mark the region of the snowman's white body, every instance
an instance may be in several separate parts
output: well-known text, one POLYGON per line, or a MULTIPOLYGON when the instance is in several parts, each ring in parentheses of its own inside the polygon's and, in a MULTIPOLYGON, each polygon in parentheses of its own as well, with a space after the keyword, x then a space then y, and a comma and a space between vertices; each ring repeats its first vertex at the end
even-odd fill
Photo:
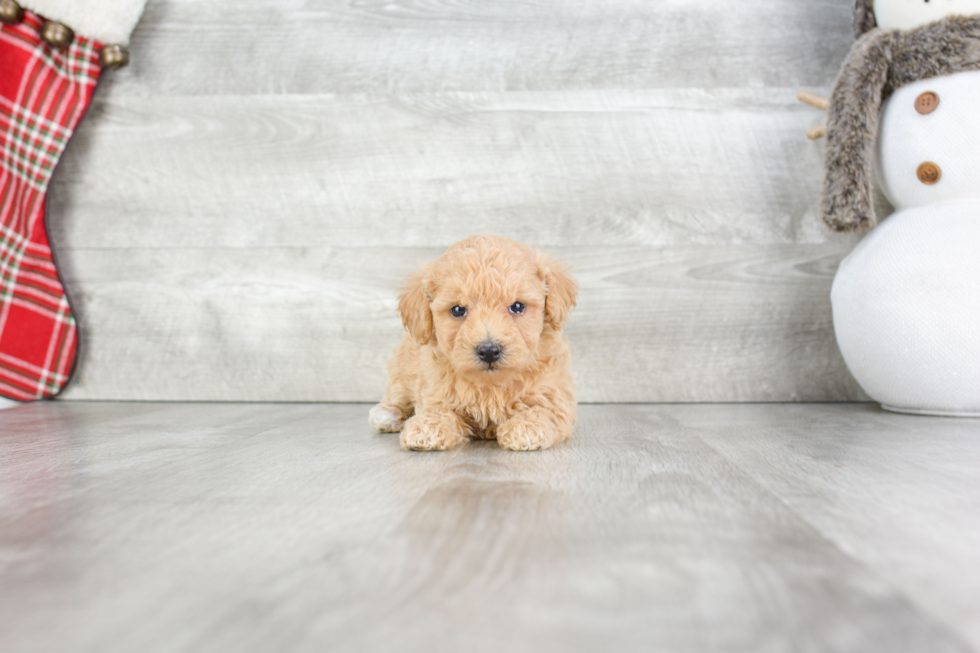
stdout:
POLYGON ((897 211, 872 230, 842 263, 833 284, 832 299, 836 337, 848 367, 864 390, 884 407, 898 411, 956 415, 980 415, 980 72, 966 72, 917 82, 898 89, 883 106, 878 137, 876 169, 883 191, 897 211), (926 161, 936 164, 942 172, 938 182, 929 186, 918 179, 917 168, 926 161), (939 105, 928 115, 915 110, 916 99, 927 91, 939 97, 939 105))

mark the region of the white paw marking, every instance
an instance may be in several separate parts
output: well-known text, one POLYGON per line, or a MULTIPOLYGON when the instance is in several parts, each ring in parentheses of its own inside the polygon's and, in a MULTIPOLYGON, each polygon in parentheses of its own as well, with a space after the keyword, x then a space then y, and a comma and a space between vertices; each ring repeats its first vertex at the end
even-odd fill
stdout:
POLYGON ((376 429, 382 432, 396 433, 400 431, 404 423, 404 419, 397 413, 382 404, 378 404, 371 409, 369 413, 369 423, 376 429))

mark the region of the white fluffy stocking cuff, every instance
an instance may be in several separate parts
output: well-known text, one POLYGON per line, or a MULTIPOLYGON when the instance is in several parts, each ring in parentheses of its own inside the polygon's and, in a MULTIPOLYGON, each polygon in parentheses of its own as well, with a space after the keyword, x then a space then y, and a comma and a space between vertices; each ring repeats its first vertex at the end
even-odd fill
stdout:
POLYGON ((18 0, 21 5, 48 19, 64 24, 79 35, 106 44, 128 45, 131 34, 143 11, 147 0, 18 0))

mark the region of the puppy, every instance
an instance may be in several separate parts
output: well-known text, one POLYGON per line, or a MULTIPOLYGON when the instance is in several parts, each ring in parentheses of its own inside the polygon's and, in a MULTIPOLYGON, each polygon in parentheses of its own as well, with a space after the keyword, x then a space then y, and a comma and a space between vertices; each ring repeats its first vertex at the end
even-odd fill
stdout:
POLYGON ((561 329, 576 303, 577 285, 564 266, 537 250, 502 237, 483 235, 470 237, 450 247, 442 257, 412 274, 400 291, 398 309, 407 332, 389 365, 385 399, 370 411, 369 423, 382 432, 400 432, 400 445, 407 450, 448 450, 467 438, 496 439, 500 446, 512 450, 543 450, 571 436, 577 416, 569 344, 561 329))

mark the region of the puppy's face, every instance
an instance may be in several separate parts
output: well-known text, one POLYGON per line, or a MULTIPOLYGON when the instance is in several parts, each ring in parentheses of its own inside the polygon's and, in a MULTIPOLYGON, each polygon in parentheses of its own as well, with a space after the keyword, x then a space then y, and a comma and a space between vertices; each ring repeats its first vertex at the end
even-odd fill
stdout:
POLYGON ((526 370, 532 362, 543 332, 548 326, 560 331, 567 313, 575 304, 575 284, 564 268, 541 253, 506 239, 489 236, 477 236, 456 244, 440 259, 424 267, 412 277, 402 292, 399 308, 407 329, 420 344, 430 344, 443 353, 455 371, 492 382, 507 376, 509 372, 526 370))
POLYGON ((502 261, 487 261, 475 254, 456 257, 432 287, 431 309, 436 343, 458 372, 487 373, 526 369, 537 346, 544 326, 545 286, 529 261, 508 262, 506 271, 497 266, 502 261))

